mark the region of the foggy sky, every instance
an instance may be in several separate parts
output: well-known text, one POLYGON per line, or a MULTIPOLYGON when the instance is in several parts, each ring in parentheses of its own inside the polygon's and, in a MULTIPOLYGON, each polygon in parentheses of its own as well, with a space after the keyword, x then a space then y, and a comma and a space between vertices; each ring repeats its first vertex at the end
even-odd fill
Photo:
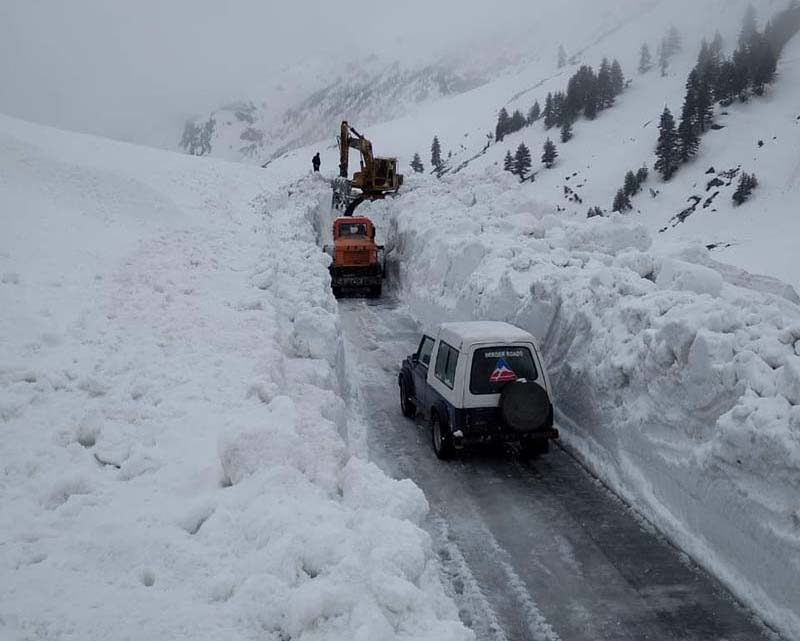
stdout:
MULTIPOLYGON (((377 50, 388 56, 403 57, 458 45, 479 33, 485 36, 496 27, 496 3, 455 0, 397 0, 393 3, 358 0, 299 0, 283 2, 261 0, 0 0, 0 109, 2 113, 61 127, 143 142, 153 142, 178 130, 183 118, 215 108, 225 101, 240 97, 255 97, 271 71, 319 55, 347 58, 377 50)), ((501 6, 518 14, 532 15, 541 0, 511 0, 501 6)))

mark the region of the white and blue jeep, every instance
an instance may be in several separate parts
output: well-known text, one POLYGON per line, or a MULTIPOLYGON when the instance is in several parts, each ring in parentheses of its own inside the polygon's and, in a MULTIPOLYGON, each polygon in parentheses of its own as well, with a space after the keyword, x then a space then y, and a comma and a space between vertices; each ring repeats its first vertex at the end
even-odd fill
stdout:
POLYGON ((499 322, 461 322, 441 324, 433 333, 422 336, 417 352, 404 360, 398 377, 402 413, 409 418, 419 418, 430 423, 434 451, 441 460, 450 458, 466 445, 501 441, 518 441, 524 454, 537 455, 549 451, 549 440, 558 438, 558 431, 554 427, 551 387, 535 340, 532 335, 510 324, 499 322))

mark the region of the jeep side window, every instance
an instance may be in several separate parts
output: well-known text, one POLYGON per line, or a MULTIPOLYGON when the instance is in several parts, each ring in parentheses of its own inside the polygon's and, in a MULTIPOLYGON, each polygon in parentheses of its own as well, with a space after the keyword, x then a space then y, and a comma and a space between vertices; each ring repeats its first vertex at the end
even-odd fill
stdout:
POLYGON ((424 336, 421 341, 417 354, 418 361, 425 366, 429 366, 434 344, 434 340, 430 337, 424 336))
POLYGON ((441 341, 437 355, 435 373, 436 378, 453 390, 455 378, 455 373, 459 355, 458 351, 454 349, 446 343, 441 341))

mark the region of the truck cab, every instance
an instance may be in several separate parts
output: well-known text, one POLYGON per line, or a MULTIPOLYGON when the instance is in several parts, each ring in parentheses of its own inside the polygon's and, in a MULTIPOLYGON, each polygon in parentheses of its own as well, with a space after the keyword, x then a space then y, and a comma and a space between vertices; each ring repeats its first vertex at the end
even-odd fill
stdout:
POLYGON ((384 248, 375 243, 375 227, 371 220, 365 217, 340 217, 333 222, 333 246, 324 248, 333 258, 330 268, 333 293, 338 297, 343 291, 365 291, 371 296, 380 296, 384 274, 384 248))
POLYGON ((398 379, 402 412, 407 416, 418 418, 430 424, 434 451, 439 458, 448 458, 467 445, 501 441, 517 441, 525 453, 540 454, 548 452, 550 439, 558 438, 558 431, 554 428, 551 386, 536 341, 531 334, 510 324, 498 322, 443 323, 431 332, 422 335, 417 351, 403 361, 398 379))

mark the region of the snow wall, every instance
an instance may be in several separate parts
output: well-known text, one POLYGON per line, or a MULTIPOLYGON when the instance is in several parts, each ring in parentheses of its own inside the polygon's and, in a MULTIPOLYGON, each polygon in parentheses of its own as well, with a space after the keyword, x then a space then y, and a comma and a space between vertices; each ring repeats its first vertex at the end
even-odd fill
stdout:
POLYGON ((481 178, 412 179, 399 199, 364 207, 389 233, 388 254, 400 294, 424 324, 467 318, 506 320, 532 331, 543 347, 554 386, 562 439, 595 473, 776 628, 793 638, 800 638, 800 354, 800 308, 794 291, 771 279, 749 277, 736 270, 716 269, 702 246, 675 257, 654 254, 648 233, 632 216, 586 219, 571 218, 525 196, 510 175, 491 169, 481 178))

